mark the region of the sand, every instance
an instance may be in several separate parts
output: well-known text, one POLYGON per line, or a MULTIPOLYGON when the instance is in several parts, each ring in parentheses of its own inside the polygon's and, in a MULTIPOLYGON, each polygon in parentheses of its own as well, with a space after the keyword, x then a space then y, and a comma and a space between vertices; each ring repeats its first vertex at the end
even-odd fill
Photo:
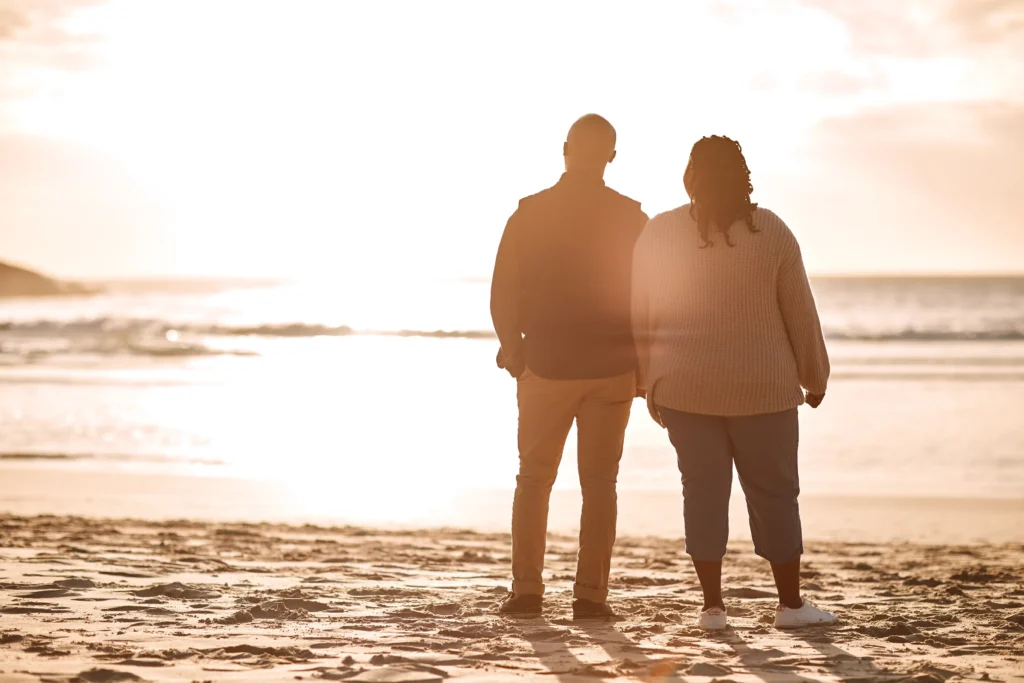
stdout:
POLYGON ((841 614, 839 626, 783 633, 770 626, 774 603, 767 568, 743 541, 732 544, 725 569, 732 629, 713 636, 691 627, 700 592, 680 541, 662 538, 621 538, 613 567, 613 602, 624 618, 614 623, 573 623, 569 590, 576 546, 572 537, 554 536, 549 548, 549 595, 543 617, 509 618, 494 613, 508 586, 508 535, 449 530, 389 531, 361 528, 0 516, 0 682, 234 681, 350 680, 357 681, 523 680, 862 681, 1024 680, 1024 545, 1017 543, 962 546, 883 543, 810 542, 805 557, 806 595, 841 614))
MULTIPOLYGON (((289 524, 347 525, 353 524, 375 528, 469 526, 478 531, 501 532, 508 530, 513 489, 444 490, 444 476, 398 495, 381 483, 337 476, 318 470, 315 478, 303 471, 291 480, 262 480, 198 474, 79 470, 65 465, 29 467, 0 462, 0 512, 24 516, 51 514, 106 518, 127 515, 154 520, 176 519, 186 514, 191 518, 212 521, 256 520, 289 524)), ((804 537, 820 540, 883 543, 910 541, 929 544, 1024 543, 1024 498, 909 497, 822 494, 802 491, 800 499, 804 537)), ((676 472, 666 490, 637 490, 619 486, 618 530, 621 536, 681 537, 683 533, 682 501, 676 472)), ((572 463, 562 462, 563 478, 571 488, 556 488, 552 493, 548 529, 574 535, 580 520, 581 498, 572 463)), ((730 507, 730 534, 734 540, 750 540, 745 500, 735 482, 730 507)))

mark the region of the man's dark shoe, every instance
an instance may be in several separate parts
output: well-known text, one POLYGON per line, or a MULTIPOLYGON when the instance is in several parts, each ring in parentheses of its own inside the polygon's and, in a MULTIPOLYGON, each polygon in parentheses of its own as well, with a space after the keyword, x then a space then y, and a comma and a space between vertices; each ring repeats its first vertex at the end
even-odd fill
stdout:
POLYGON ((573 618, 577 620, 582 619, 592 619, 615 620, 618 616, 606 602, 596 602, 584 599, 575 599, 572 605, 573 611, 573 618))
POLYGON ((542 610, 543 596, 535 594, 521 594, 510 593, 499 608, 499 612, 503 614, 518 615, 531 615, 540 614, 542 610))

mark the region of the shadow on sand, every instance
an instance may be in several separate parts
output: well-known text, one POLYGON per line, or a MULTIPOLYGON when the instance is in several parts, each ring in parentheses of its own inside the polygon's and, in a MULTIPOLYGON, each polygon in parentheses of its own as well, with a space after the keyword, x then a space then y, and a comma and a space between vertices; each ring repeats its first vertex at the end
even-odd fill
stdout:
POLYGON ((523 636, 531 645, 542 664, 560 681, 567 683, 588 679, 625 677, 660 683, 685 680, 689 676, 714 677, 724 681, 730 674, 754 676, 768 683, 794 682, 815 683, 823 678, 862 682, 893 680, 899 676, 896 672, 879 669, 870 658, 855 655, 836 645, 826 629, 814 629, 798 632, 778 632, 777 637, 790 640, 796 648, 810 650, 806 652, 794 652, 789 648, 755 646, 758 636, 733 629, 696 636, 679 635, 692 641, 692 648, 667 649, 633 640, 621 630, 621 623, 576 622, 571 631, 564 630, 569 621, 540 619, 528 626, 524 623, 523 636), (598 646, 604 650, 610 661, 585 663, 571 648, 574 644, 580 647, 598 646), (655 653, 663 656, 655 658, 650 655, 655 653), (708 650, 721 654, 715 657, 708 650))

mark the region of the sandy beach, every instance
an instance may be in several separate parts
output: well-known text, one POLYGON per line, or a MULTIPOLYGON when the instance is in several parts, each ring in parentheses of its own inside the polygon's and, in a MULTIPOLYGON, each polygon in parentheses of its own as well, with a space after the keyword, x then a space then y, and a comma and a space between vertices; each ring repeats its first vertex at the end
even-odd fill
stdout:
MULTIPOLYGON (((1024 683, 1024 0, 704 0, 627 2, 0 0, 0 683, 1024 683), (710 607, 718 605, 717 559, 729 539, 722 574, 729 628, 707 633, 697 626, 704 600, 683 533, 700 562, 710 607), (499 613, 513 586, 511 529, 516 529, 516 591, 547 589, 543 615, 499 613), (580 527, 586 535, 580 597, 605 598, 616 614, 606 620, 573 619, 580 527), (789 632, 775 628, 779 597, 769 563, 776 564, 783 601, 798 606, 797 578, 805 598, 837 617, 797 608, 780 620, 831 622, 789 632), (548 537, 540 584, 541 531, 548 537)), ((506 609, 536 608, 535 600, 515 600, 506 609)))
POLYGON ((1021 574, 1022 544, 929 545, 821 542, 808 544, 804 571, 807 596, 841 614, 839 626, 785 633, 772 628, 773 595, 767 569, 744 542, 733 543, 725 568, 732 629, 710 636, 691 627, 700 592, 680 540, 629 536, 619 540, 613 568, 613 600, 622 617, 617 623, 572 622, 569 590, 574 565, 575 539, 554 535, 547 560, 551 585, 543 618, 507 618, 494 613, 508 586, 508 535, 454 530, 387 531, 364 528, 6 516, 0 519, 0 682, 229 681, 340 680, 369 681, 616 680, 772 681, 809 680, 879 681, 1024 680, 1024 578, 1021 574))

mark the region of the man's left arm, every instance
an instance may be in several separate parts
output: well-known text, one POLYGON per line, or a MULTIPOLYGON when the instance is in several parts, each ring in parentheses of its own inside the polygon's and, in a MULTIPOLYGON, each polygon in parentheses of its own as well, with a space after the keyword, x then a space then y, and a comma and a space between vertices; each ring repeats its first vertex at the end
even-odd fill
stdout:
POLYGON ((514 378, 518 378, 525 369, 521 323, 522 286, 519 259, 519 217, 517 211, 508 220, 499 245, 491 285, 490 308, 493 325, 501 346, 497 360, 499 366, 507 370, 514 378))

